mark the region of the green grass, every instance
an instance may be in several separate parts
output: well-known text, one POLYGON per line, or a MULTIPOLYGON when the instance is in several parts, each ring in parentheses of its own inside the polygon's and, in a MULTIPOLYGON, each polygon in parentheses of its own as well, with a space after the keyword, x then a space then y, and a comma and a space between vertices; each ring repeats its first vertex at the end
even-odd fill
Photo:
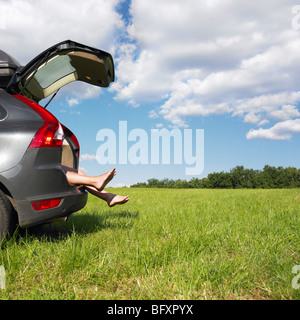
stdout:
POLYGON ((171 189, 116 189, 119 194, 129 194, 131 200, 126 205, 108 208, 104 202, 92 196, 83 210, 72 215, 67 223, 57 223, 37 228, 18 234, 1 246, 0 253, 0 264, 6 268, 6 290, 0 290, 0 299, 204 299, 300 299, 300 290, 292 289, 293 266, 300 264, 300 190, 219 190, 171 189))

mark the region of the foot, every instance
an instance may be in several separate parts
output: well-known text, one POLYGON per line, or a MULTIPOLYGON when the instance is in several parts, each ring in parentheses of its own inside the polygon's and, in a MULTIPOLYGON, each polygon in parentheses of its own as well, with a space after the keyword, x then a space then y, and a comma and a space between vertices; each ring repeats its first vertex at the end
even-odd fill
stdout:
POLYGON ((116 174, 115 168, 112 168, 111 170, 104 174, 100 175, 96 177, 93 185, 98 191, 102 191, 105 187, 113 178, 116 174))
POLYGON ((129 196, 127 195, 128 196, 123 196, 112 194, 110 198, 107 201, 108 206, 111 207, 112 207, 118 204, 124 204, 129 201, 129 196))

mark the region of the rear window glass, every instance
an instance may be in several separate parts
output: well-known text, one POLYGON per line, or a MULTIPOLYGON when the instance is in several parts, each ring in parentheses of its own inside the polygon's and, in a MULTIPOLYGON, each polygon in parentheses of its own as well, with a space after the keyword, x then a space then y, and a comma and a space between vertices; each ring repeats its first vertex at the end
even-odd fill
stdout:
POLYGON ((7 112, 0 104, 0 121, 6 118, 7 114, 7 112))
POLYGON ((65 55, 64 56, 60 56, 56 57, 50 61, 49 61, 43 66, 39 69, 35 75, 35 79, 43 89, 45 89, 58 80, 76 71, 74 67, 70 64, 70 60, 69 56, 65 55))
MULTIPOLYGON (((28 91, 40 100, 48 96, 61 87, 68 83, 76 80, 76 69, 71 65, 69 55, 64 55, 62 56, 57 56, 51 59, 46 63, 40 67, 31 80, 27 86, 28 91)), ((31 76, 29 74, 27 81, 31 76)))

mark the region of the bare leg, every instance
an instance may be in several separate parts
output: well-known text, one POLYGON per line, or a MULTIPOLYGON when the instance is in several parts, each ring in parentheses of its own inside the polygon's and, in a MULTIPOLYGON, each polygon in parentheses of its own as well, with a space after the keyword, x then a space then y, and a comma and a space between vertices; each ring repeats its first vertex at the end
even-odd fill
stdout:
MULTIPOLYGON (((93 184, 93 179, 101 176, 94 177, 90 177, 86 175, 83 171, 79 170, 77 174, 76 170, 68 167, 63 167, 63 168, 66 173, 67 179, 70 184, 81 184, 85 185, 86 190, 90 193, 107 202, 107 204, 111 207, 118 204, 123 204, 129 201, 129 196, 122 196, 107 192, 103 190, 99 190, 99 189, 91 184, 91 181, 93 184)), ((113 171, 112 172, 108 177, 110 177, 105 181, 107 181, 105 185, 111 180, 116 173, 114 168, 109 172, 113 171)))
POLYGON ((99 191, 96 189, 92 187, 86 187, 86 188, 88 191, 90 193, 107 202, 108 206, 112 207, 118 204, 124 204, 129 201, 129 196, 122 196, 107 192, 103 190, 104 191, 99 191))
POLYGON ((102 191, 106 185, 110 182, 115 175, 116 174, 115 169, 115 168, 112 169, 106 173, 98 176, 88 176, 82 173, 84 172, 80 171, 80 169, 78 173, 73 169, 65 167, 64 169, 65 169, 67 179, 70 184, 81 184, 81 185, 93 187, 100 191, 102 191))

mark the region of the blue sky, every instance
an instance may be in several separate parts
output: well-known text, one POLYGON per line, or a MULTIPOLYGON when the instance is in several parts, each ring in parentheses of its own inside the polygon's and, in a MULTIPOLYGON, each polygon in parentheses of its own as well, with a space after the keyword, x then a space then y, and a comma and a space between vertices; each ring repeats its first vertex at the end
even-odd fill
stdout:
POLYGON ((110 52, 114 57, 116 72, 116 81, 107 89, 89 87, 81 83, 73 83, 63 88, 48 108, 59 120, 76 134, 81 146, 81 157, 80 166, 87 174, 94 175, 107 171, 114 165, 117 169, 117 175, 112 182, 113 186, 128 185, 151 178, 192 179, 184 173, 186 165, 163 164, 153 165, 112 164, 100 165, 95 158, 97 150, 102 142, 96 140, 97 132, 102 129, 113 129, 118 136, 119 121, 127 121, 128 131, 139 128, 144 130, 150 138, 151 129, 177 129, 184 133, 184 129, 204 129, 204 169, 199 179, 214 171, 228 171, 237 165, 255 169, 262 169, 264 165, 300 167, 300 92, 299 88, 300 48, 300 9, 296 1, 274 0, 271 6, 269 1, 205 0, 124 1, 112 0, 65 1, 61 2, 41 0, 25 1, 0 1, 2 22, 0 33, 1 49, 9 53, 24 64, 46 48, 67 38, 110 52))

